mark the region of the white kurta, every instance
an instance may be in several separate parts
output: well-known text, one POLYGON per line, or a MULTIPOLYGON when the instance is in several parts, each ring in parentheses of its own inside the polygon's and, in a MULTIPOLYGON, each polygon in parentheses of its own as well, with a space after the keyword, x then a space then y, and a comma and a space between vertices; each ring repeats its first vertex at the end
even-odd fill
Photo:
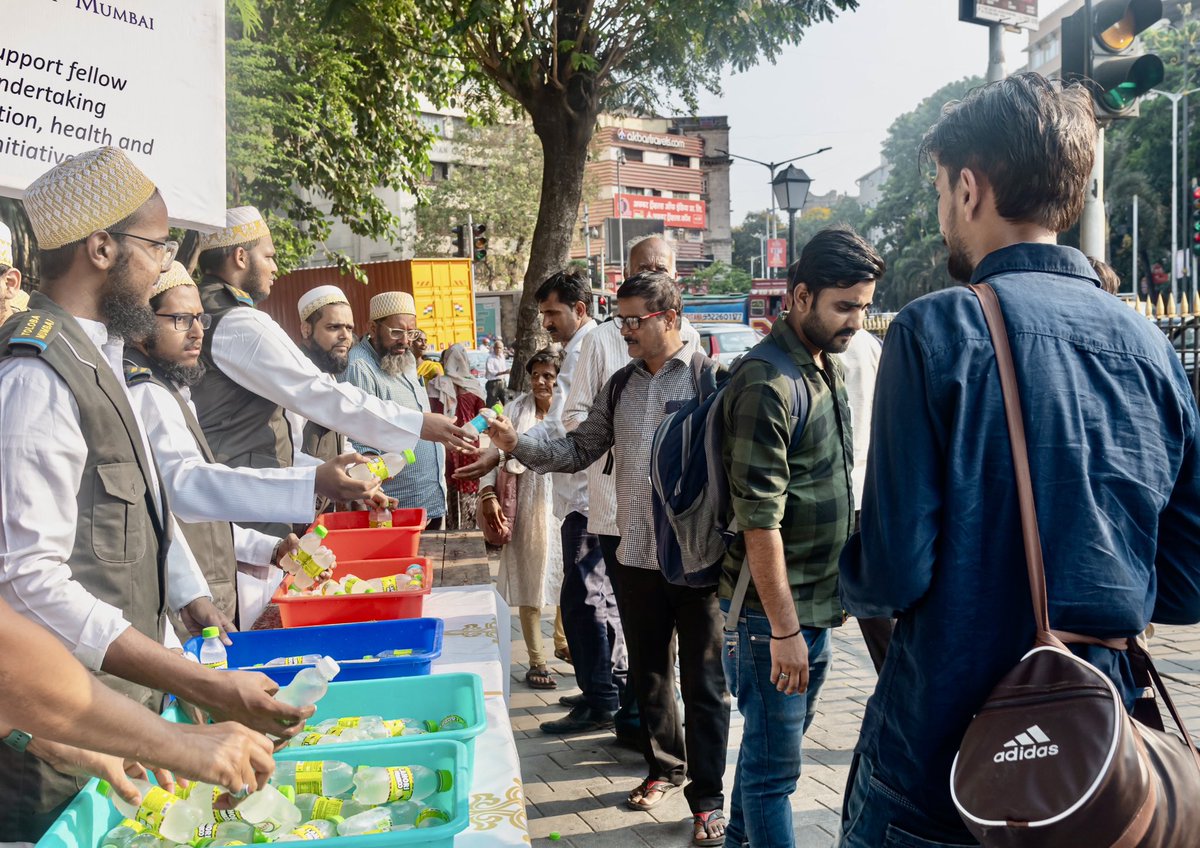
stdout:
POLYGON ((851 414, 854 458, 852 473, 852 486, 856 510, 861 508, 866 468, 869 451, 873 402, 882 346, 879 340, 869 332, 861 330, 854 334, 846 351, 837 355, 842 365, 851 414))
MULTIPOLYGON (((510 605, 540 607, 558 603, 563 575, 559 522, 553 519, 553 483, 550 476, 526 470, 518 479, 516 516, 513 525, 512 539, 502 550, 496 588, 510 605)), ((509 404, 506 410, 519 434, 529 431, 537 422, 532 395, 526 392, 509 404)), ((480 480, 481 488, 495 484, 498 471, 494 470, 480 480)))
POLYGON ((414 447, 419 438, 424 419, 421 413, 376 398, 349 384, 339 383, 330 375, 321 371, 270 316, 256 309, 236 308, 226 313, 214 331, 211 349, 212 359, 225 375, 250 391, 296 414, 364 444, 370 444, 386 452, 401 452, 414 447))
MULTIPOLYGON (((88 449, 82 432, 78 407, 67 385, 51 367, 37 357, 14 357, 0 363, 0 522, 0 596, 18 612, 56 634, 80 662, 92 670, 100 669, 109 646, 130 626, 119 609, 99 600, 73 579, 69 561, 74 545, 78 514, 77 499, 88 449)), ((210 595, 208 586, 177 525, 167 555, 167 602, 176 611, 197 598, 210 595)), ((119 384, 124 387, 122 340, 110 340, 105 325, 95 321, 76 319, 110 366, 119 384)), ((149 472, 154 500, 161 513, 156 471, 152 464, 149 472)), ((146 457, 152 455, 139 419, 146 457)))

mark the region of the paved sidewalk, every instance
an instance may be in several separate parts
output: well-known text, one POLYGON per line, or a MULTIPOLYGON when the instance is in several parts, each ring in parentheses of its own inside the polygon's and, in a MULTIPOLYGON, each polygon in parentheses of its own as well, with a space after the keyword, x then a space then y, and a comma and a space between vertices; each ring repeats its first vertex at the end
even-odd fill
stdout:
MULTIPOLYGON (((626 809, 623 800, 645 775, 643 758, 636 752, 617 746, 610 731, 561 738, 540 733, 538 723, 565 715, 568 709, 558 704, 559 696, 577 692, 569 665, 554 660, 552 667, 560 675, 558 690, 534 691, 524 684, 527 658, 518 620, 512 616, 513 663, 510 714, 521 762, 530 831, 534 846, 579 846, 583 848, 671 848, 691 845, 690 815, 682 793, 677 793, 649 813, 626 809), (547 838, 552 831, 561 835, 557 842, 547 838)), ((829 848, 840 820, 841 798, 865 705, 877 679, 857 626, 852 622, 835 630, 833 664, 821 695, 818 715, 805 738, 805 767, 792 803, 797 848, 829 848)), ((1160 627, 1151 643, 1157 663, 1194 737, 1200 735, 1200 628, 1196 627, 1160 627)), ((725 787, 731 788, 743 721, 733 710, 725 787)), ((543 617, 543 630, 550 645, 552 617, 543 617)))

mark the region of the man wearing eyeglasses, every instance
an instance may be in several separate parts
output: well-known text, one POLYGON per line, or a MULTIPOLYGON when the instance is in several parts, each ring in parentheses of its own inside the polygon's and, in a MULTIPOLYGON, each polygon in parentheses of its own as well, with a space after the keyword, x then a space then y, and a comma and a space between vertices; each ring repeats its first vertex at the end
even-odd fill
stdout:
MULTIPOLYGON (((416 309, 412 294, 394 291, 376 294, 370 301, 369 312, 373 329, 350 349, 348 366, 339 379, 356 387, 368 394, 419 413, 430 412, 428 393, 418 378, 416 361, 411 351, 411 344, 420 333, 416 326, 416 309)), ((384 494, 397 500, 399 508, 426 510, 430 529, 440 529, 446 512, 446 498, 443 449, 431 442, 419 442, 414 449, 417 463, 383 484, 384 494)), ((364 453, 380 452, 375 448, 355 440, 354 447, 364 453)))
POLYGON ((155 283, 150 302, 157 322, 153 332, 125 351, 125 377, 135 408, 140 414, 176 515, 209 585, 211 598, 199 598, 180 613, 181 623, 187 635, 199 635, 205 626, 217 626, 226 631, 253 624, 268 598, 261 584, 270 576, 282 576, 270 568, 298 544, 295 535, 273 536, 229 522, 274 521, 309 524, 314 517, 314 492, 332 500, 366 499, 375 487, 350 478, 344 468, 359 458, 348 456, 321 465, 278 469, 234 468, 216 463, 190 403, 191 388, 203 377, 206 369, 200 358, 204 332, 211 324, 211 316, 203 312, 197 286, 178 262, 155 283))
MULTIPOLYGON (((40 250, 42 288, 31 296, 30 311, 0 327, 0 552, 0 597, 24 616, 47 628, 109 687, 155 709, 166 690, 222 716, 275 735, 294 736, 312 709, 298 710, 270 697, 279 688, 262 674, 208 670, 163 647, 166 616, 209 592, 177 527, 139 419, 123 383, 123 342, 153 330, 156 318, 148 303, 151 289, 177 248, 168 239, 167 208, 155 186, 119 149, 108 147, 82 153, 50 169, 26 189, 24 201, 40 250)), ((27 741, 8 737, 0 751, 0 842, 36 841, 82 784, 41 765, 24 750, 27 741)))

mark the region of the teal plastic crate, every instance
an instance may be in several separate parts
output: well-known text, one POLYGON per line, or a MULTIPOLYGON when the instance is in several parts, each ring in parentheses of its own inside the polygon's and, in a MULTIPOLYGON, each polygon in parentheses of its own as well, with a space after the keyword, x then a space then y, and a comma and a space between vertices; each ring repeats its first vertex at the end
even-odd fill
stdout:
POLYGON ((453 739, 467 745, 469 765, 473 772, 476 737, 483 733, 487 724, 481 678, 475 673, 448 673, 419 677, 397 678, 332 683, 327 694, 317 703, 317 711, 308 722, 315 724, 326 719, 379 714, 385 719, 407 717, 439 721, 448 714, 457 714, 465 720, 467 728, 414 736, 405 736, 315 747, 286 748, 287 759, 342 759, 342 749, 356 749, 368 745, 407 745, 423 739, 453 739))
MULTIPOLYGON (((404 745, 344 746, 336 758, 356 766, 362 765, 381 766, 421 765, 434 769, 448 769, 454 776, 454 785, 451 791, 433 797, 430 802, 450 814, 451 822, 435 828, 346 837, 336 837, 319 842, 330 848, 388 848, 392 846, 423 846, 427 848, 453 848, 454 837, 469 826, 469 791, 473 774, 467 760, 467 749, 460 741, 424 737, 422 741, 404 745)), ((91 780, 37 844, 37 848, 98 848, 104 835, 123 818, 110 803, 96 792, 97 781, 91 780)))

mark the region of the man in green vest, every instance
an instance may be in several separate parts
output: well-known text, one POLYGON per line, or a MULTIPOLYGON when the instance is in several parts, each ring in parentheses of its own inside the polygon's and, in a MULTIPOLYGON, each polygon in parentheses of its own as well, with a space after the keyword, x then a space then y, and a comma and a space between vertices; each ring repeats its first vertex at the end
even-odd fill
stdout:
MULTIPOLYGON (((122 373, 123 341, 154 328, 148 293, 161 271, 169 266, 177 247, 169 238, 166 206, 154 185, 119 149, 106 147, 77 155, 54 167, 28 187, 24 201, 40 250, 41 291, 32 296, 29 311, 0 327, 0 528, 0 596, 19 613, 49 629, 107 685, 151 707, 161 703, 161 692, 168 691, 215 714, 279 736, 295 735, 312 709, 297 710, 270 697, 278 687, 265 675, 243 672, 218 672, 188 661, 163 645, 166 606, 178 609, 208 589, 175 585, 175 576, 188 573, 172 561, 187 551, 186 544, 172 545, 173 519, 139 421, 130 404, 122 373)), ((8 735, 0 751, 0 841, 36 841, 83 783, 51 770, 24 751, 29 739, 8 735)))

